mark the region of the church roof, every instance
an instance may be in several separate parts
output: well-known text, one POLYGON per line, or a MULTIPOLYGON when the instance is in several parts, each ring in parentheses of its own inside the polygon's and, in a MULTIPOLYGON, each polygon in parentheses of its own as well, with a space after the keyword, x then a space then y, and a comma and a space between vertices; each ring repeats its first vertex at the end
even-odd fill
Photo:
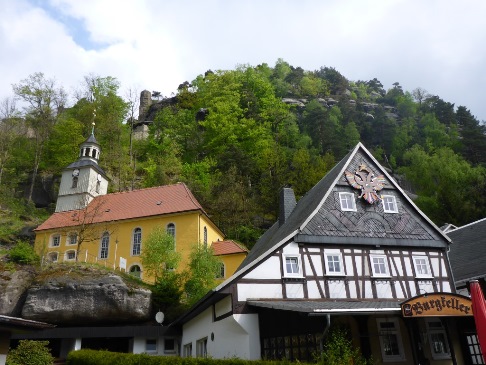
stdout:
POLYGON ((216 256, 228 255, 231 254, 246 253, 249 251, 241 245, 232 240, 225 240, 223 241, 217 241, 212 243, 211 247, 213 248, 214 254, 216 256))
POLYGON ((186 212, 199 210, 206 214, 203 208, 185 184, 179 182, 178 184, 155 187, 131 191, 108 194, 99 196, 93 199, 86 209, 57 212, 50 216, 46 221, 36 228, 37 231, 67 227, 71 227, 78 226, 82 224, 92 224, 147 217, 186 212))

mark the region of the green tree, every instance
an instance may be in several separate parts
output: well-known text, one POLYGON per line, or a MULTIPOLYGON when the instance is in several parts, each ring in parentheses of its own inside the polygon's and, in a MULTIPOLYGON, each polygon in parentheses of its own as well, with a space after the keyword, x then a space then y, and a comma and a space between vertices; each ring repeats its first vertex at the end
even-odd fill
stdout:
POLYGON ((54 361, 54 357, 51 354, 48 348, 49 341, 20 340, 17 348, 10 350, 6 361, 6 365, 52 365, 54 361))

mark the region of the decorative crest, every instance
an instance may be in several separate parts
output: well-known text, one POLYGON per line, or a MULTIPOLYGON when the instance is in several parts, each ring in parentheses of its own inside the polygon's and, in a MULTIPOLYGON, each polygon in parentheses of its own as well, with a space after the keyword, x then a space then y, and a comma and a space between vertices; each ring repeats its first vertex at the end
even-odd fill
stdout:
POLYGON ((373 172, 365 165, 362 163, 354 174, 348 171, 345 171, 345 176, 348 182, 353 188, 361 190, 360 198, 362 197, 370 204, 374 204, 375 202, 380 200, 380 198, 376 192, 382 190, 385 184, 385 179, 383 175, 380 175, 375 177, 373 172))

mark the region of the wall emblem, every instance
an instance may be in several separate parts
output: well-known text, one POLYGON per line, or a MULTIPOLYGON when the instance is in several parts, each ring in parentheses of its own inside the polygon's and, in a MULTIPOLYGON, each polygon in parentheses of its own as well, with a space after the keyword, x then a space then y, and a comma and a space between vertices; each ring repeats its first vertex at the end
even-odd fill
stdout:
POLYGON ((350 171, 345 171, 345 176, 348 182, 353 188, 361 190, 360 198, 362 197, 370 204, 374 204, 375 202, 381 200, 377 193, 378 191, 382 190, 385 184, 385 179, 383 175, 375 176, 373 172, 365 165, 361 164, 358 170, 354 173, 348 172, 350 171))

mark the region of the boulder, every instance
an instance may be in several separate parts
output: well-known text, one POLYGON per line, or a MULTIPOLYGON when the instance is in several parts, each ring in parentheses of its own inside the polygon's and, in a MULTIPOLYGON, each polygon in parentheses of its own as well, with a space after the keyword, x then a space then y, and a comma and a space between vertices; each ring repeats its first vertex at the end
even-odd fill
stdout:
POLYGON ((70 325, 91 324, 130 323, 149 320, 151 312, 151 291, 134 285, 127 285, 121 277, 114 274, 107 274, 102 276, 73 277, 69 275, 48 278, 44 283, 32 286, 27 292, 26 300, 21 313, 22 317, 26 319, 41 321, 54 324, 70 325))
POLYGON ((32 284, 34 277, 34 273, 23 270, 18 270, 14 271, 4 271, 0 272, 0 314, 15 317, 19 316, 21 312, 27 290, 32 284))

